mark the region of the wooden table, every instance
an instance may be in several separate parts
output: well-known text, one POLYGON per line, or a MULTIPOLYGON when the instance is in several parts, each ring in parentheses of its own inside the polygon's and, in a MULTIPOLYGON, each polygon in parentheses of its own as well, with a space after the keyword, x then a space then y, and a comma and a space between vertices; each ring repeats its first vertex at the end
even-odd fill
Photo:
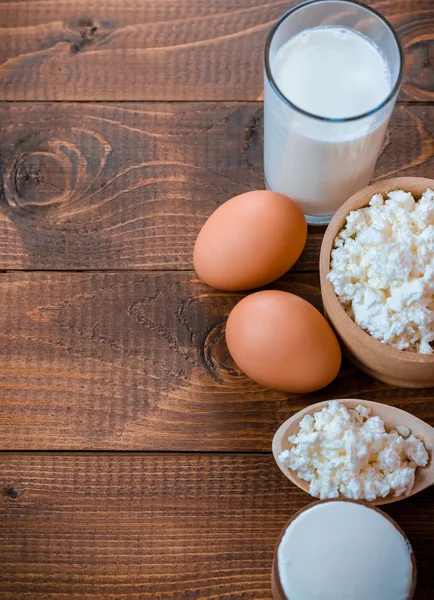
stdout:
MULTIPOLYGON (((281 475, 269 453, 272 435, 282 420, 314 401, 351 396, 388 403, 410 411, 434 425, 434 390, 407 391, 376 382, 346 363, 333 385, 307 397, 266 391, 247 379, 230 360, 223 340, 226 316, 242 294, 216 292, 197 280, 192 269, 192 247, 200 227, 215 208, 235 194, 263 186, 262 151, 262 50, 267 30, 294 1, 221 0, 1 0, 0 5, 0 120, 0 341, 0 596, 2 600, 271 600, 270 571, 273 548, 280 529, 291 514, 310 500, 281 475)), ((434 0, 377 0, 370 3, 389 18, 400 34, 407 58, 404 84, 375 177, 401 174, 434 176, 434 0)), ((417 555, 419 573, 418 600, 434 598, 434 493, 433 489, 386 508, 407 532, 417 555)), ((305 252, 291 273, 276 284, 320 306, 318 258, 323 229, 311 229, 305 252)))

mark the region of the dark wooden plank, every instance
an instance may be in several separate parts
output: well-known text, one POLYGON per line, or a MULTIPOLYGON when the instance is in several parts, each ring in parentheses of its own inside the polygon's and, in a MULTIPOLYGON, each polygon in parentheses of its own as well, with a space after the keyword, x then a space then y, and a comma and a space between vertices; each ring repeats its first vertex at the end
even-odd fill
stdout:
MULTIPOLYGON (((24 2, 0 2, 0 23, 3 28, 0 40, 0 100, 258 100, 262 94, 262 66, 264 41, 272 23, 297 0, 270 0, 265 3, 254 0, 213 0, 206 2, 199 0, 113 0, 109 3, 98 0, 32 0, 24 2)), ((434 100, 434 72, 432 68, 434 31, 434 7, 431 0, 376 0, 368 3, 384 14, 398 30, 406 52, 407 63, 402 99, 434 100)))
MULTIPOLYGON (((217 292, 196 280, 192 273, 167 273, 49 273, 11 273, 0 275, 0 437, 2 449, 55 450, 200 450, 269 451, 274 431, 289 415, 311 403, 338 397, 358 397, 389 403, 401 407, 434 424, 434 390, 410 391, 391 387, 375 381, 346 364, 335 382, 325 389, 313 394, 292 396, 267 390, 251 382, 235 367, 228 354, 224 339, 225 318, 242 294, 217 292)), ((297 274, 278 282, 277 287, 294 292, 320 307, 320 293, 317 274, 297 274)))
MULTIPOLYGON (((260 104, 129 104, 120 106, 92 104, 25 104, 3 104, 1 111, 0 163, 3 175, 0 191, 0 269, 192 269, 192 251, 196 236, 205 220, 219 204, 236 194, 263 186, 262 151, 262 108, 260 104)), ((434 105, 400 106, 395 111, 385 147, 376 171, 376 178, 394 175, 430 175, 434 170, 434 105)), ((305 251, 295 270, 317 270, 323 229, 312 228, 305 251)))
MULTIPOLYGON (((1 455, 0 468, 0 594, 2 600, 60 600, 72 598, 79 600, 232 600, 271 600, 270 573, 273 550, 280 530, 291 515, 309 501, 309 497, 290 484, 277 468, 270 455, 46 455, 1 455)), ((434 488, 410 500, 387 506, 386 510, 405 530, 415 550, 418 569, 418 586, 415 600, 430 600, 434 593, 434 488)))

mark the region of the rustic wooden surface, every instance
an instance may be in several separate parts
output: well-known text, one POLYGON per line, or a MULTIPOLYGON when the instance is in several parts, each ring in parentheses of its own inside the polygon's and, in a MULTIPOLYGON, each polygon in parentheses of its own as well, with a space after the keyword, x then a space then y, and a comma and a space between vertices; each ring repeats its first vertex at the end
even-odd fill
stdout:
MULTIPOLYGON (((193 273, 7 273, 0 277, 0 341, 7 354, 0 357, 0 438, 3 449, 48 450, 67 449, 106 450, 159 450, 270 451, 273 433, 291 414, 311 403, 338 397, 357 397, 389 402, 434 424, 433 390, 403 390, 379 383, 346 364, 337 379, 327 388, 309 395, 290 395, 267 390, 252 382, 238 370, 228 355, 224 339, 224 326, 227 315, 244 294, 217 292, 198 281, 193 273)), ((321 307, 318 273, 289 275, 273 286, 298 294, 317 306, 321 307)))
MULTIPOLYGON (((270 575, 272 551, 279 531, 292 512, 310 500, 281 476, 270 454, 272 437, 278 425, 292 413, 315 401, 351 396, 389 403, 407 410, 434 425, 434 390, 407 391, 376 382, 345 362, 337 380, 323 391, 305 396, 291 396, 266 390, 249 381, 232 363, 223 340, 227 313, 243 295, 218 292, 199 282, 192 271, 192 247, 202 223, 220 203, 238 193, 262 187, 262 46, 271 24, 295 0, 209 0, 0 0, 0 599, 9 600, 271 600, 270 575)), ((371 4, 390 18, 400 35, 407 53, 404 85, 374 178, 396 175, 432 175, 434 169, 434 5, 432 0, 377 0, 371 4)), ((416 600, 432 600, 434 593, 434 490, 428 490, 417 497, 386 508, 405 530, 415 549, 420 573, 416 600)), ((307 247, 293 271, 275 285, 321 305, 317 270, 323 229, 310 229, 307 247)))
MULTIPOLYGON (((273 22, 292 5, 296 4, 296 0, 236 0, 190 0, 186 1, 170 0, 29 0, 21 1, 0 2, 0 24, 5 28, 0 40, 0 91, 5 100, 190 100, 198 101, 231 100, 259 100, 262 96, 262 58, 265 38, 273 22)), ((434 73, 430 63, 434 57, 434 6, 431 0, 375 0, 369 3, 388 17, 399 33, 406 51, 407 61, 402 99, 434 101, 434 73)))
MULTIPOLYGON (((3 488, 0 500, 0 550, 1 554, 0 587, 2 600, 37 600, 73 598, 80 600, 179 600, 223 599, 228 600, 270 600, 270 567, 275 543, 279 533, 291 513, 305 505, 309 497, 291 485, 275 466, 270 454, 201 454, 189 455, 176 453, 168 455, 161 454, 87 455, 5 455, 1 461, 0 482, 3 488)), ((434 587, 434 487, 411 499, 387 507, 387 511, 406 531, 418 558, 419 580, 417 600, 431 600, 434 587)))
MULTIPOLYGON (((192 251, 196 235, 205 220, 218 205, 235 194, 263 187, 262 148, 262 105, 257 103, 85 104, 64 104, 4 103, 0 108, 0 121, 3 125, 0 162, 3 166, 3 199, 0 217, 0 269, 192 269, 192 251)), ((390 129, 375 174, 376 178, 404 175, 424 175, 434 172, 434 104, 399 105, 393 116, 390 129)), ((312 228, 305 250, 295 270, 317 270, 323 229, 312 228)))

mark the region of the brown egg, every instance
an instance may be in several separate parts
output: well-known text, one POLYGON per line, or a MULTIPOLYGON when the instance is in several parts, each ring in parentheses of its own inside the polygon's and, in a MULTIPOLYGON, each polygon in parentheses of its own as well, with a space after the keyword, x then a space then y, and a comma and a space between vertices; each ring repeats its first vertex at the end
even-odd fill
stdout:
POLYGON ((309 303, 296 295, 281 291, 270 290, 257 292, 242 299, 231 312, 226 327, 226 340, 229 351, 235 362, 245 374, 258 383, 272 389, 295 393, 307 393, 320 389, 328 384, 337 376, 341 362, 341 350, 336 337, 330 326, 318 310, 309 303))
POLYGON ((208 219, 199 234, 194 249, 194 267, 199 277, 206 283, 214 288, 231 291, 252 289, 269 283, 283 275, 298 259, 306 243, 307 227, 303 212, 293 200, 279 193, 261 190, 249 192, 235 197, 221 205, 208 219))

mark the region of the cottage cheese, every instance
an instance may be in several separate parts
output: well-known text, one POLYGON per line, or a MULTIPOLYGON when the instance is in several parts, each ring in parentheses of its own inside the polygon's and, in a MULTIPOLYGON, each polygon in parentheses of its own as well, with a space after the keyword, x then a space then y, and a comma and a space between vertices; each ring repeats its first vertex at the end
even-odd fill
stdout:
POLYGON ((351 499, 372 501, 378 497, 408 495, 413 487, 416 467, 425 467, 430 459, 422 441, 417 438, 404 426, 386 433, 383 420, 377 416, 370 416, 370 409, 361 405, 351 411, 338 401, 330 401, 328 406, 313 415, 307 415, 301 420, 298 434, 287 438, 292 446, 290 450, 283 451, 278 458, 283 465, 296 472, 300 478, 310 483, 309 491, 311 495, 323 499, 344 496, 351 499))
POLYGON ((434 192, 428 188, 419 201, 415 201, 411 193, 400 190, 390 192, 385 200, 380 193, 373 196, 368 207, 353 211, 348 215, 345 228, 336 237, 331 257, 331 270, 328 277, 346 311, 357 324, 375 338, 398 349, 427 354, 434 352, 431 344, 434 340, 434 192))

